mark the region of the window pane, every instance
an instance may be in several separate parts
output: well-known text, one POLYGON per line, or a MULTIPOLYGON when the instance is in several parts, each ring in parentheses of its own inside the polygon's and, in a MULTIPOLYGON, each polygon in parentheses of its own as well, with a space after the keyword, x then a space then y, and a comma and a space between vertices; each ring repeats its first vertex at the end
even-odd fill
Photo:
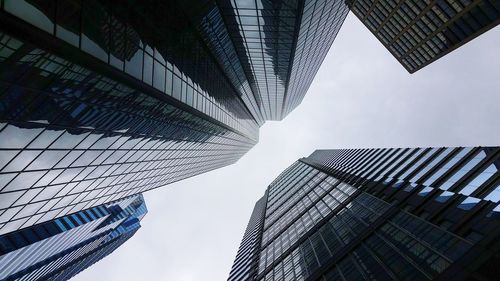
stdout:
POLYGON ((2 193, 0 195, 0 209, 6 208, 10 206, 12 204, 19 198, 23 195, 24 191, 20 191, 16 192, 2 193))
POLYGON ((0 148, 23 148, 37 136, 42 130, 38 128, 30 128, 28 129, 24 128, 20 128, 13 125, 9 125, 3 129, 0 133, 0 148))
POLYGON ((144 57, 143 74, 143 81, 148 84, 151 85, 152 85, 153 67, 153 60, 152 56, 147 53, 144 53, 144 57))
POLYGON ((163 92, 164 92, 165 82, 165 67, 155 60, 154 65, 154 77, 153 86, 159 90, 163 92))
POLYGON ((142 49, 136 48, 132 53, 133 55, 126 59, 125 64, 125 71, 129 74, 133 76, 138 79, 142 79, 143 56, 143 52, 142 49))
POLYGON ((42 152, 40 151, 31 151, 27 150, 29 151, 23 151, 14 158, 3 170, 5 172, 18 171, 22 170, 31 162, 42 152))
POLYGON ((46 172, 40 171, 38 172, 27 172, 21 173, 12 181, 8 184, 2 192, 7 191, 19 190, 23 189, 27 189, 31 188, 33 184, 37 182, 44 174, 46 172))
POLYGON ((44 169, 48 169, 52 168, 55 164, 65 156, 67 152, 65 151, 54 151, 48 150, 44 152, 39 156, 29 165, 27 169, 29 170, 44 169))
POLYGON ((478 175, 468 184, 460 191, 460 193, 465 195, 469 195, 472 193, 480 186, 484 183, 495 174, 498 170, 494 164, 491 164, 491 165, 478 175))

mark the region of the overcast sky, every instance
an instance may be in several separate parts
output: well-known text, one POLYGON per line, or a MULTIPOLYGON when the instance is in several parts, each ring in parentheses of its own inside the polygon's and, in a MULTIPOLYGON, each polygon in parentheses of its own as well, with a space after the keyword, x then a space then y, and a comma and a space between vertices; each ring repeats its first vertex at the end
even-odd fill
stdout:
POLYGON ((500 27, 493 29, 416 73, 410 75, 370 32, 350 13, 302 104, 282 122, 267 122, 261 129, 259 143, 236 164, 148 192, 145 197, 149 212, 142 221, 142 228, 131 239, 109 256, 78 275, 73 280, 132 280, 213 281, 226 280, 249 218, 256 200, 262 196, 268 184, 284 169, 298 159, 319 148, 413 147, 418 146, 455 146, 500 145, 500 27))

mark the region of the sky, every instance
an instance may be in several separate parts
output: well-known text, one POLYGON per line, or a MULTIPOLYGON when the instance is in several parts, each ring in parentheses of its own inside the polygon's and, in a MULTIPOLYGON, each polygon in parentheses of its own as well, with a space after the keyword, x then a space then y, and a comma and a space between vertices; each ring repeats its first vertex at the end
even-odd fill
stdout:
POLYGON ((132 238, 110 255, 78 275, 72 280, 127 280, 219 281, 227 278, 255 202, 262 196, 269 183, 282 171, 299 158, 307 156, 317 149, 386 147, 469 146, 500 146, 500 27, 491 30, 414 74, 409 74, 385 48, 353 15, 349 14, 303 102, 281 122, 268 122, 261 128, 259 143, 235 164, 144 193, 149 212, 141 222, 142 227, 132 238))

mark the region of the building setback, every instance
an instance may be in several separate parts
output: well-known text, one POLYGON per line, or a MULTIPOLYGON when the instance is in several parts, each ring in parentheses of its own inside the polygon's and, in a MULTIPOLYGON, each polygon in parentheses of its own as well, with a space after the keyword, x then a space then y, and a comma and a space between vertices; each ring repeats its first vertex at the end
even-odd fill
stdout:
POLYGON ((108 204, 101 205, 17 231, 0 236, 0 276, 0 280, 66 280, 90 266, 112 252, 135 234, 140 227, 140 221, 147 212, 143 197, 139 194, 108 204))
POLYGON ((499 24, 500 20, 500 3, 496 0, 444 0, 432 1, 410 0, 406 1, 386 0, 348 0, 351 10, 407 70, 412 73, 422 68, 499 24))
POLYGON ((279 1, 260 3, 249 1, 131 1, 97 0, 74 1, 0 0, 0 235, 117 200, 234 163, 258 142, 258 128, 268 119, 279 120, 299 104, 348 12, 347 6, 341 1, 279 1))
POLYGON ((473 148, 418 148, 318 150, 306 158, 299 159, 278 176, 268 187, 263 198, 256 204, 228 280, 232 281, 253 280, 259 281, 270 280, 343 280, 347 281, 372 280, 496 280, 500 273, 500 148, 477 147, 473 148))

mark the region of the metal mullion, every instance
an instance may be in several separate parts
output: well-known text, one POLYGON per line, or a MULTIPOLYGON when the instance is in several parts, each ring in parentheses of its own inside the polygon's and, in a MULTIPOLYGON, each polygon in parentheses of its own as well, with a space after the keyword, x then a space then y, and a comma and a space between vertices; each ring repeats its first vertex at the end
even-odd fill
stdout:
MULTIPOLYGON (((374 32, 379 33, 382 28, 385 27, 388 22, 397 12, 401 6, 406 1, 397 1, 396 7, 392 8, 392 11, 389 11, 389 15, 385 18, 374 32)), ((431 5, 428 6, 428 7, 420 12, 420 14, 417 14, 415 18, 416 19, 420 18, 426 11, 430 9, 431 5)), ((399 37, 400 34, 404 32, 405 28, 397 33, 399 34, 395 34, 394 38, 391 39, 390 43, 392 43, 396 41, 395 39, 399 37)), ((377 4, 381 2, 377 0, 377 4)), ((413 20, 409 22, 412 24, 413 20)))
MULTIPOLYGON (((135 190, 139 187, 143 186, 141 185, 137 186, 133 189, 135 190)), ((102 188, 103 192, 105 190, 110 190, 107 188, 102 188)), ((151 179, 155 177, 149 177, 145 179, 151 179)), ((114 184, 109 187, 111 187, 115 186, 118 184, 114 184)), ((99 179, 98 177, 96 180, 99 179)), ((175 172, 176 171, 172 172, 175 173, 175 172)), ((137 182, 139 182, 138 180, 137 182)), ((91 201, 90 199, 89 201, 91 201)), ((83 203, 82 201, 81 203, 83 203)))
MULTIPOLYGON (((420 265, 415 261, 406 255, 402 253, 401 252, 397 247, 390 242, 382 235, 376 231, 372 233, 385 243, 385 246, 387 246, 397 253, 398 253, 400 258, 401 256, 407 263, 411 265, 419 272, 423 275, 427 277, 428 280, 432 280, 432 276, 431 276, 426 272, 422 270, 420 265)), ((379 255, 376 256, 379 257, 379 255)))
MULTIPOLYGON (((270 244, 278 237, 288 229, 306 213, 320 201, 322 201, 324 197, 328 195, 333 189, 337 188, 341 181, 338 181, 338 182, 330 186, 328 190, 323 196, 318 198, 314 201, 310 200, 313 202, 308 208, 304 203, 304 210, 298 212, 298 214, 295 218, 295 219, 291 221, 276 234, 275 234, 273 239, 268 240, 268 242, 264 245, 261 247, 266 247, 270 244)), ((298 202, 302 202, 301 199, 305 197, 309 193, 305 194, 304 194, 298 202)), ((334 198, 337 203, 340 203, 337 207, 342 205, 342 202, 341 202, 334 198)), ((286 214, 287 213, 283 213, 280 217, 275 220, 278 221, 282 216, 286 214)), ((331 213, 335 210, 331 210, 330 206, 327 205, 331 211, 330 213, 331 213)), ((347 196, 348 198, 351 196, 347 196)))
POLYGON ((387 266, 377 255, 373 250, 364 243, 363 243, 359 246, 361 247, 368 252, 371 256, 387 274, 388 275, 395 281, 396 280, 400 280, 394 274, 387 266))
MULTIPOLYGON (((362 19, 363 22, 367 20, 368 16, 372 14, 374 9, 376 5, 379 1, 380 0, 372 0, 374 1, 370 4, 363 2, 367 5, 365 6, 369 6, 367 12, 366 10, 366 14, 362 19)), ((363 0, 351 0, 354 2, 353 5, 356 5, 356 1, 365 1, 363 0)))
MULTIPOLYGON (((304 51, 301 47, 301 51, 297 60, 295 58, 298 45, 299 37, 301 36, 300 32, 302 28, 304 11, 305 5, 305 1, 301 0, 297 2, 298 8, 296 12, 298 16, 295 23, 294 34, 294 38, 292 44, 292 49, 290 55, 290 60, 291 62, 288 67, 288 72, 287 79, 285 87, 285 94, 283 98, 282 111, 286 114, 288 111, 289 97, 290 99, 289 92, 290 82, 293 69, 295 63, 301 61, 304 54, 304 51)), ((307 41, 307 37, 309 33, 310 29, 311 22, 312 18, 307 18, 307 26, 305 38, 303 42, 307 41)), ((312 9, 310 15, 313 15, 316 7, 317 1, 315 1, 312 7, 307 10, 312 9)), ((296 96, 292 93, 293 97, 296 96)))
MULTIPOLYGON (((478 5, 479 2, 474 2, 469 5, 470 6, 464 7, 461 11, 457 13, 451 18, 450 18, 439 27, 437 27, 435 31, 434 31, 428 35, 423 39, 415 46, 408 51, 407 54, 413 53, 416 49, 420 48, 425 42, 431 40, 429 39, 433 37, 440 33, 448 27, 453 23, 459 18, 471 10, 478 5)), ((424 62, 422 66, 419 68, 421 68, 430 62, 438 58, 436 58, 435 56, 435 58, 431 58, 431 60, 429 61, 424 62)), ((415 23, 415 20, 412 20, 408 26, 409 27, 404 30, 408 30, 411 26, 411 25, 415 23)), ((433 6, 428 6, 430 7, 424 11, 426 11, 430 10, 433 6)), ((441 8, 439 6, 438 9, 439 9, 443 12, 441 8)), ((399 33, 402 34, 403 32, 399 33)), ((471 36, 466 36, 469 37, 471 36)))
POLYGON ((408 164, 404 169, 399 172, 398 179, 401 180, 405 180, 403 181, 409 182, 413 176, 417 174, 421 169, 426 167, 434 158, 440 154, 443 150, 440 150, 440 148, 436 148, 436 151, 432 152, 434 148, 427 148, 408 164), (416 166, 420 160, 424 159, 423 163, 422 161, 418 166, 416 166), (403 175, 406 174, 405 178, 399 178, 399 177, 403 175), (411 171, 407 174, 406 173, 409 171, 411 171))
MULTIPOLYGON (((312 173, 315 172, 314 170, 312 170, 306 173, 304 172, 308 169, 307 168, 296 171, 294 172, 299 174, 294 174, 292 179, 282 183, 284 184, 282 185, 289 185, 293 182, 295 182, 294 185, 296 185, 302 180, 312 173)), ((279 199, 283 198, 284 194, 281 194, 284 192, 284 188, 282 188, 275 192, 273 191, 272 197, 268 198, 273 200, 276 196, 281 195, 283 196, 279 198, 279 199)), ((275 205, 278 201, 279 200, 274 200, 274 201, 268 208, 275 205)), ((278 204, 276 208, 273 209, 276 209, 282 204, 287 201, 285 200, 278 204)), ((289 195, 285 197, 287 199, 293 195, 289 195)), ((305 185, 307 183, 302 183, 301 186, 305 185)), ((316 172, 314 176, 318 173, 316 170, 316 172)))
MULTIPOLYGON (((4 193, 3 192, 6 187, 20 175, 24 172, 26 168, 30 165, 41 155, 46 151, 48 150, 47 148, 59 139, 65 133, 62 133, 47 146, 46 148, 42 149, 27 149, 28 151, 31 150, 37 150, 35 151, 41 150, 40 154, 39 154, 26 165, 24 167, 21 171, 6 172, 9 173, 18 173, 15 177, 10 180, 0 192, 4 193)), ((34 141, 48 128, 45 128, 41 130, 39 134, 35 137, 26 145, 24 149, 20 149, 18 154, 15 155, 9 162, 4 165, 4 167, 8 166, 13 161, 34 141)), ((68 151, 54 166, 54 167, 71 152, 70 151, 69 149, 68 151)), ((49 169, 45 174, 30 187, 27 190, 31 188, 42 178, 50 171, 54 169, 49 169)), ((46 169, 39 169, 37 170, 32 170, 35 171, 42 171, 46 169)), ((26 192, 22 194, 24 195, 26 192)), ((3 127, 6 128, 7 126, 3 127)), ((12 204, 11 207, 13 206, 12 204)))
POLYGON ((405 149, 396 148, 394 149, 390 149, 391 152, 389 152, 388 156, 375 167, 375 169, 370 172, 364 180, 371 180, 382 172, 388 167, 402 155, 404 154, 405 150, 405 149))
POLYGON ((347 173, 351 174, 357 170, 357 168, 370 159, 379 152, 379 149, 375 148, 371 148, 373 149, 368 149, 362 152, 365 152, 358 155, 360 156, 353 159, 346 159, 346 161, 348 161, 349 166, 345 166, 345 169, 340 169, 347 173))
MULTIPOLYGON (((463 175, 456 183, 451 186, 448 190, 455 193, 458 193, 472 181, 478 176, 482 174, 486 169, 490 165, 494 165, 494 162, 500 157, 500 153, 498 151, 492 155, 488 155, 463 175)), ((477 194, 480 187, 484 185, 496 175, 494 174, 489 178, 468 196, 475 196, 472 194, 477 194)), ((472 160, 477 154, 476 154, 468 160, 472 160)), ((498 167, 496 174, 500 173, 498 167)), ((479 150, 478 154, 481 152, 479 150)), ((463 167, 464 165, 460 166, 463 167)))
POLYGON ((371 164, 367 167, 362 172, 359 176, 360 178, 364 179, 371 174, 378 168, 385 163, 389 157, 393 155, 393 153, 397 151, 399 149, 390 149, 390 148, 385 150, 385 152, 382 152, 375 160, 374 158, 371 164))
POLYGON ((374 153, 365 159, 357 165, 356 166, 351 173, 353 176, 358 173, 357 177, 361 177, 368 169, 372 168, 373 163, 382 156, 389 150, 387 149, 376 149, 374 153))
POLYGON ((357 163, 362 159, 371 153, 373 149, 367 148, 363 149, 352 149, 353 153, 350 155, 346 155, 345 159, 341 159, 337 166, 342 167, 348 168, 352 167, 352 165, 357 163))
MULTIPOLYGON (((277 210, 278 211, 280 207, 287 203, 291 199, 292 199, 294 194, 287 195, 283 193, 281 198, 285 197, 286 199, 284 200, 275 207, 273 211, 266 216, 266 218, 268 218, 273 214, 275 214, 277 210)), ((305 192, 303 196, 301 196, 299 200, 295 201, 298 202, 302 198, 308 194, 313 190, 322 182, 327 178, 325 177, 315 184, 314 182, 314 185, 309 191, 305 192)), ((304 182, 297 190, 296 193, 300 190, 304 190, 304 187, 315 177, 320 173, 316 173, 308 182, 304 182)), ((301 178, 301 180, 303 179, 311 173, 308 173, 301 178)), ((276 221, 273 218, 273 222, 276 221)), ((285 193, 285 189, 283 189, 284 191, 285 193)), ((284 213, 281 214, 283 215, 284 213)))
MULTIPOLYGON (((453 264, 453 260, 450 259, 436 250, 433 246, 422 240, 411 232, 401 227, 395 223, 388 219, 387 223, 388 223, 400 231, 406 234, 406 236, 410 237, 414 240, 423 245, 429 250, 444 259, 451 264, 452 262, 453 264)), ((466 242, 471 246, 469 241, 463 239, 455 234, 451 232, 450 232, 445 231, 453 236, 453 237, 458 239, 458 240, 466 242)), ((442 234, 440 238, 443 236, 442 234)), ((414 219, 416 218, 411 218, 414 219)))
POLYGON ((324 217, 310 229, 303 234, 303 235, 299 237, 295 243, 291 244, 288 250, 283 252, 278 258, 275 258, 272 264, 268 265, 263 272, 258 275, 260 277, 264 276, 268 272, 272 269, 272 265, 278 264, 287 254, 291 253, 293 249, 297 248, 302 242, 306 240, 308 236, 316 231, 329 222, 331 218, 335 216, 338 212, 344 208, 355 198, 360 194, 359 190, 354 193, 338 206, 328 215, 324 217))
MULTIPOLYGON (((431 185, 437 188, 438 188, 444 184, 449 179, 464 166, 477 155, 481 152, 477 149, 473 149, 467 153, 462 157, 454 164, 444 172, 441 176, 434 180, 433 184, 431 185)), ((451 157, 445 162, 443 164, 440 168, 441 168, 445 165, 457 155, 462 150, 459 150, 451 157)), ((448 190, 449 192, 451 188, 456 185, 456 183, 449 187, 448 190)))

